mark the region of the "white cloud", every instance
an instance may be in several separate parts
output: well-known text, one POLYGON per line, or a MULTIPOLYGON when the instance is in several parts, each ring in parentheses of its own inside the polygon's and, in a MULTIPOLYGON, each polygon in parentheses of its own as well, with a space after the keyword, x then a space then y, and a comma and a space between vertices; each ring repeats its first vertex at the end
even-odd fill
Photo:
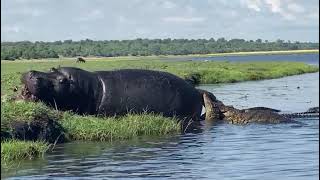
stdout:
POLYGON ((186 6, 186 8, 185 6, 186 12, 191 13, 189 14, 195 13, 195 8, 194 8, 190 6, 186 6))
POLYGON ((20 12, 26 15, 29 15, 35 17, 36 17, 40 16, 44 14, 44 11, 43 11, 39 9, 34 9, 26 8, 24 9, 20 12))
POLYGON ((266 4, 268 4, 272 12, 277 13, 281 12, 282 10, 280 0, 265 0, 266 4))
POLYGON ((117 17, 118 20, 116 21, 120 24, 122 24, 127 26, 128 25, 135 25, 138 23, 136 21, 125 16, 121 15, 117 17))
POLYGON ((316 41, 319 25, 318 21, 319 17, 319 0, 238 0, 231 1, 221 0, 203 0, 199 1, 191 0, 132 0, 128 1, 122 0, 73 0, 56 2, 51 0, 1 0, 3 4, 1 13, 2 25, 2 36, 5 36, 6 40, 60 40, 73 38, 77 39, 87 37, 91 39, 125 39, 133 37, 146 37, 197 38, 201 36, 212 37, 216 38, 220 37, 231 38, 257 39, 258 38, 271 40, 278 38, 305 41, 316 41), (107 23, 110 28, 105 28, 103 24, 107 23))
POLYGON ((280 13, 282 17, 286 20, 287 20, 291 21, 296 19, 296 16, 292 14, 287 12, 281 11, 280 13))
POLYGON ((2 31, 5 33, 16 33, 20 32, 21 28, 20 27, 16 25, 12 25, 8 26, 8 24, 6 27, 6 25, 2 27, 1 30, 2 31))
POLYGON ((229 16, 232 17, 237 17, 239 15, 237 11, 233 10, 230 10, 229 12, 229 16))
POLYGON ((308 17, 317 21, 318 23, 319 17, 319 10, 318 12, 314 12, 309 14, 308 17))
POLYGON ((194 23, 203 22, 207 19, 203 17, 181 17, 177 16, 175 17, 168 17, 162 18, 162 21, 166 22, 181 23, 194 23))
POLYGON ((8 10, 7 13, 20 16, 22 15, 23 16, 27 16, 38 17, 45 14, 45 11, 38 8, 23 7, 21 8, 17 7, 19 8, 11 9, 13 10, 8 10))
POLYGON ((289 1, 290 0, 285 1, 275 0, 265 0, 265 2, 268 6, 268 7, 271 11, 272 12, 278 14, 284 18, 286 20, 287 20, 291 21, 296 19, 296 13, 303 11, 303 8, 296 4, 289 1), (282 6, 287 5, 287 9, 286 9, 282 6), (286 2, 283 4, 281 3, 286 2))
POLYGON ((11 0, 17 3, 25 4, 30 3, 42 3, 46 1, 49 1, 47 0, 11 0))
POLYGON ((261 1, 259 0, 245 0, 244 2, 247 6, 248 8, 258 12, 262 11, 261 10, 260 5, 261 7, 261 1))
POLYGON ((142 35, 150 32, 147 28, 143 28, 139 27, 140 28, 137 28, 134 30, 136 34, 142 35))
POLYGON ((296 13, 303 13, 305 9, 300 5, 299 5, 295 3, 290 3, 292 4, 288 4, 288 9, 293 12, 296 13))
POLYGON ((94 10, 86 14, 85 12, 80 12, 81 16, 81 17, 76 18, 76 21, 80 21, 78 22, 85 21, 90 21, 94 20, 101 19, 104 17, 104 13, 101 11, 97 9, 94 10))
POLYGON ((175 8, 177 5, 174 3, 170 1, 164 1, 162 5, 163 5, 164 8, 169 9, 175 8))
POLYGON ((128 22, 127 18, 121 15, 121 16, 118 17, 118 21, 121 23, 127 23, 128 22))

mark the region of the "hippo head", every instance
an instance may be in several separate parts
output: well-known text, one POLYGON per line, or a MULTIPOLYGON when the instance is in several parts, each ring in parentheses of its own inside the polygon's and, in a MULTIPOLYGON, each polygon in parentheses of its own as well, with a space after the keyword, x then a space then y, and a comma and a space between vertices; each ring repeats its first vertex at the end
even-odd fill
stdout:
POLYGON ((54 107, 62 110, 66 110, 83 111, 86 113, 88 105, 92 105, 92 101, 93 102, 97 101, 95 99, 98 94, 94 90, 99 91, 99 82, 94 74, 84 70, 76 68, 66 67, 61 68, 51 68, 49 72, 30 71, 23 74, 21 80, 24 85, 26 90, 30 96, 31 100, 39 100, 54 107))
POLYGON ((36 71, 30 71, 26 73, 23 74, 21 79, 23 84, 25 85, 25 87, 30 93, 34 99, 49 100, 54 98, 58 98, 67 95, 70 91, 70 85, 72 84, 72 80, 68 77, 58 71, 54 68, 52 68, 48 73, 36 71))

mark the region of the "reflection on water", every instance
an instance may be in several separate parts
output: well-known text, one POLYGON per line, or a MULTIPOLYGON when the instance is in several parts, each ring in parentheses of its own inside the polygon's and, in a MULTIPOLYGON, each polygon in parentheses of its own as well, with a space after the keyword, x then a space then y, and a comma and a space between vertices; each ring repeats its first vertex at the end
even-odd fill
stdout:
MULTIPOLYGON (((130 141, 112 142, 75 142, 58 145, 43 159, 33 161, 23 162, 17 170, 2 171, 2 178, 7 177, 11 179, 106 179, 114 178, 125 179, 295 179, 317 179, 319 172, 319 119, 298 119, 306 124, 299 126, 288 124, 264 125, 249 125, 243 126, 228 124, 215 125, 204 128, 202 132, 164 137, 155 137, 141 138, 130 141)), ((319 73, 314 73, 271 80, 220 85, 208 85, 199 87, 211 91, 222 101, 240 108, 259 106, 265 106, 291 112, 304 111, 310 107, 319 105, 319 73)))

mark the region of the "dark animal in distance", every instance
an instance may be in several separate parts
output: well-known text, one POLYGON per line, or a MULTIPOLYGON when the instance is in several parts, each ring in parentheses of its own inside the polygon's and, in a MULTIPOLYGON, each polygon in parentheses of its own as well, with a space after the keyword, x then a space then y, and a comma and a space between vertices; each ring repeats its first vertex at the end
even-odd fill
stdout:
POLYGON ((78 57, 76 61, 78 63, 85 63, 87 61, 81 57, 78 57))

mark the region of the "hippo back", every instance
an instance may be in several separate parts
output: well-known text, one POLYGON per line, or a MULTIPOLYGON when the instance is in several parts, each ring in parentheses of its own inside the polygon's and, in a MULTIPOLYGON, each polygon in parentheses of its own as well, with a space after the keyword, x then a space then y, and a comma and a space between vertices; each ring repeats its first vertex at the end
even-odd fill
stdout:
POLYGON ((200 116, 202 106, 200 94, 198 92, 194 87, 182 79, 169 73, 149 70, 127 69, 111 71, 99 71, 95 72, 102 81, 104 89, 104 96, 100 104, 99 113, 103 113, 108 115, 123 114, 130 112, 151 112, 160 113, 167 116, 190 117, 196 119, 200 116))

